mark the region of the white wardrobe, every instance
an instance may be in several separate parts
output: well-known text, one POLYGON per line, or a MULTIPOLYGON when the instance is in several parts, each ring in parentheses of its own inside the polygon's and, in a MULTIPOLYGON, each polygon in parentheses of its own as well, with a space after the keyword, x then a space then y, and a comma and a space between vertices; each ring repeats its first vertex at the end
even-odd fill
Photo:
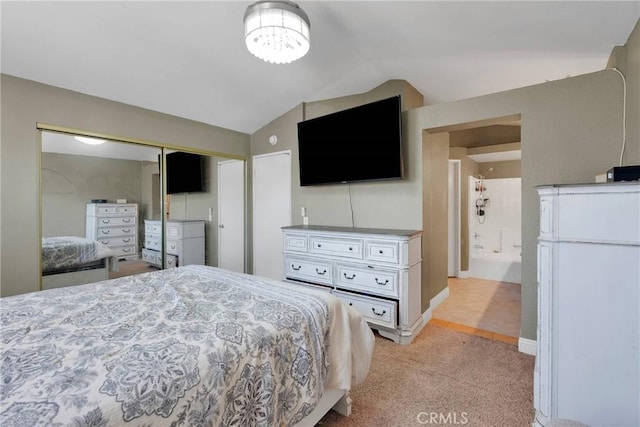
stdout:
POLYGON ((542 186, 537 188, 540 199, 540 233, 538 242, 538 320, 537 354, 534 376, 534 404, 536 411, 535 425, 547 425, 551 420, 562 419, 573 420, 593 426, 640 426, 640 182, 542 186))

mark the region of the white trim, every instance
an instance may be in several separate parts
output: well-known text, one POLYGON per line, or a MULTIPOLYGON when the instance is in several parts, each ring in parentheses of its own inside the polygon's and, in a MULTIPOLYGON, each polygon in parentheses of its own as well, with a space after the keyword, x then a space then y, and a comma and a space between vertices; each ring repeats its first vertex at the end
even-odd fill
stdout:
POLYGON ((470 271, 468 270, 460 270, 459 273, 458 277, 461 278, 467 278, 471 277, 470 275, 470 271))
POLYGON ((442 303, 449 295, 449 287, 447 286, 435 296, 430 300, 430 306, 434 309, 442 303))
POLYGON ((518 350, 523 353, 534 356, 536 356, 537 348, 537 341, 520 337, 519 336, 518 345, 518 350))
MULTIPOLYGON (((461 200, 461 160, 457 159, 449 159, 448 163, 449 173, 453 172, 454 176, 453 188, 449 188, 448 191, 449 196, 453 198, 454 208, 453 219, 449 218, 449 221, 454 220, 454 229, 455 236, 453 240, 455 263, 454 270, 453 272, 455 277, 460 277, 461 271, 461 211, 462 207, 461 200)), ((451 236, 448 236, 449 241, 451 244, 451 236)), ((452 215, 449 212, 449 217, 452 215)))
POLYGON ((433 316, 433 310, 445 300, 449 295, 449 287, 447 286, 435 296, 430 300, 430 305, 427 309, 422 315, 424 321, 423 326, 427 324, 431 320, 433 316))

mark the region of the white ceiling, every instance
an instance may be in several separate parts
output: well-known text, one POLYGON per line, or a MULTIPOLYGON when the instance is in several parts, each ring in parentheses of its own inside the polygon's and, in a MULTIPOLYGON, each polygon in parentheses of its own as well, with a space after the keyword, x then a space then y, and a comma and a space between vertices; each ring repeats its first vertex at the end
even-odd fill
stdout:
POLYGON ((624 44, 640 15, 640 2, 551 1, 547 2, 501 1, 365 1, 298 1, 311 20, 311 50, 307 56, 289 65, 266 64, 248 53, 243 42, 243 14, 250 1, 210 1, 192 2, 142 1, 26 2, 1 0, 2 33, 0 70, 8 74, 251 134, 300 103, 365 92, 390 79, 405 79, 424 95, 425 104, 442 103, 602 70, 614 46, 624 44))

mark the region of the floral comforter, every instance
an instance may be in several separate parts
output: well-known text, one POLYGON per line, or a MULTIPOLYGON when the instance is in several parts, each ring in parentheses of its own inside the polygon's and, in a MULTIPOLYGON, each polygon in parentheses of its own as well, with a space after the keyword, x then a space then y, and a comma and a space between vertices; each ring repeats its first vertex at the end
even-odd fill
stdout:
POLYGON ((374 339, 365 322, 332 296, 310 291, 304 292, 291 285, 205 266, 188 266, 84 285, 61 288, 0 299, 1 343, 0 426, 82 425, 89 426, 123 425, 152 426, 170 425, 281 426, 293 425, 313 410, 326 386, 347 388, 362 380, 368 369, 374 339), (335 348, 328 352, 330 341, 349 348, 350 342, 359 343, 356 349, 335 348))
POLYGON ((116 254, 98 241, 96 241, 76 236, 42 237, 42 269, 43 273, 47 273, 80 266, 97 261, 116 254))

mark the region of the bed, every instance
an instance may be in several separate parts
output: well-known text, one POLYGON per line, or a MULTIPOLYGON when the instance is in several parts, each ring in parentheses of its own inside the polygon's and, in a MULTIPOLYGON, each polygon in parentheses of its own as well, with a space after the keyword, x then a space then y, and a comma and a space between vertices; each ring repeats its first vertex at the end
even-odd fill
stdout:
POLYGON ((109 271, 118 271, 117 253, 97 241, 75 236, 58 236, 56 237, 42 237, 42 289, 48 289, 57 287, 84 284, 105 280, 109 278, 109 271))
POLYGON ((349 391, 367 376, 374 344, 374 335, 361 315, 329 293, 212 267, 190 265, 83 285, 59 288, 0 299, 1 376, 0 389, 0 422, 1 426, 74 425, 108 426, 129 424, 139 426, 201 425, 248 426, 313 426, 332 406, 345 415, 351 413, 349 391))

